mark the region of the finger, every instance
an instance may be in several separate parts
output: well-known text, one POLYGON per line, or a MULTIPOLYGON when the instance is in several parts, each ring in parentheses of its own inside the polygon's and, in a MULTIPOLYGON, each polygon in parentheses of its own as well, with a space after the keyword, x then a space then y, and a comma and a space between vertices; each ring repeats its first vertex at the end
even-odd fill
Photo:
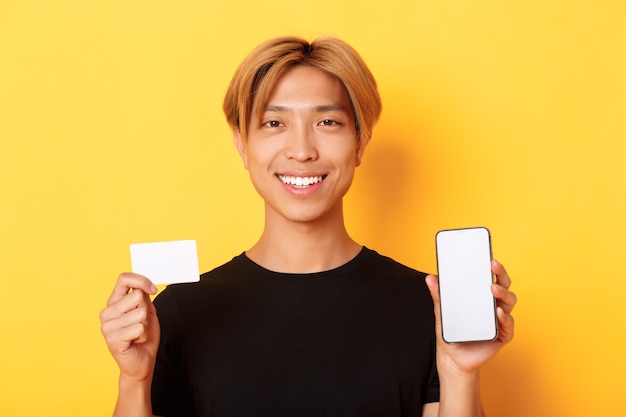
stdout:
POLYGON ((508 343, 513 339, 514 335, 514 319, 512 315, 506 313, 503 308, 497 307, 497 315, 499 326, 498 335, 498 339, 503 343, 508 343))
POLYGON ((439 281, 437 276, 435 275, 427 275, 426 279, 426 284, 429 290, 434 303, 438 308, 439 305, 439 281))
POLYGON ((517 297, 515 293, 511 291, 506 289, 498 284, 491 284, 492 295, 496 298, 498 306, 502 307, 507 314, 511 313, 517 302, 517 297))
POLYGON ((102 322, 101 329, 107 343, 111 349, 126 349, 133 343, 141 343, 148 340, 148 333, 154 331, 158 332, 158 319, 156 315, 156 310, 151 302, 150 303, 143 307, 137 308, 126 313, 109 321, 102 322))
POLYGON ((493 259, 491 263, 492 270, 496 277, 496 282, 503 287, 507 289, 511 286, 511 280, 506 270, 503 265, 498 262, 497 260, 493 259))
POLYGON ((123 328, 131 326, 137 323, 142 323, 147 326, 148 322, 149 312, 149 307, 138 307, 121 315, 109 320, 102 321, 101 326, 102 333, 105 335, 113 333, 123 328))
POLYGON ((143 291, 147 294, 156 294, 158 290, 150 280, 144 276, 132 273, 124 273, 119 276, 112 293, 107 302, 108 306, 114 303, 126 295, 132 289, 139 289, 143 291))
POLYGON ((135 324, 118 329, 114 332, 110 332, 104 335, 107 345, 111 351, 116 351, 123 352, 129 349, 134 343, 142 343, 149 339, 147 330, 148 328, 144 323, 133 323, 135 324))
POLYGON ((101 311, 100 315, 100 319, 102 322, 114 319, 128 312, 141 307, 147 308, 152 303, 148 295, 139 289, 134 289, 129 293, 128 293, 101 311))
POLYGON ((435 275, 428 275, 425 279, 428 288, 432 298, 434 307, 435 325, 436 334, 439 341, 441 338, 441 312, 440 307, 439 284, 439 278, 435 275))

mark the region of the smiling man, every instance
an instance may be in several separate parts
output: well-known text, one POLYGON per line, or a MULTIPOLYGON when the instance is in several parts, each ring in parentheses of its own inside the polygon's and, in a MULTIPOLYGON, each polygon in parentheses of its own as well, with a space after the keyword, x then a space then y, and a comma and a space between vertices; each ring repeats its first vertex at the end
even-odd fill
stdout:
POLYGON ((300 38, 287 37, 268 40, 255 49, 240 65, 225 96, 224 111, 234 133, 234 142, 255 187, 265 202, 265 225, 257 244, 218 268, 202 275, 200 283, 171 285, 151 303, 149 296, 157 291, 147 277, 122 273, 100 318, 107 344, 120 369, 119 394, 115 416, 438 416, 482 416, 479 389, 479 368, 513 337, 512 310, 516 302, 507 273, 497 261, 492 264, 498 281, 491 287, 498 304, 499 338, 493 342, 449 345, 442 342, 438 313, 438 278, 413 270, 355 242, 345 229, 342 200, 349 188, 381 109, 376 82, 357 52, 336 38, 322 38, 310 43, 300 38))
POLYGON ((360 163, 354 116, 349 98, 340 82, 334 77, 314 67, 299 65, 284 71, 266 103, 255 103, 252 108, 247 138, 235 127, 235 142, 256 189, 265 201, 265 230, 257 244, 246 252, 249 258, 271 270, 282 272, 317 272, 338 267, 355 256, 362 248, 350 238, 343 224, 342 199, 352 183, 356 166, 360 163))

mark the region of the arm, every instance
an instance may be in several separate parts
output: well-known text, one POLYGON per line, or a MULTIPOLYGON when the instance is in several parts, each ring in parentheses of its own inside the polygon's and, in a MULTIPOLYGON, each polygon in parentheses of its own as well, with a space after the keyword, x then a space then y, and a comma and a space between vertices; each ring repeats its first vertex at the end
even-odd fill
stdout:
POLYGON ((140 417, 157 417, 152 414, 150 391, 151 387, 150 380, 146 383, 137 382, 132 380, 127 380, 120 374, 118 397, 114 412, 113 417, 135 416, 140 417))
POLYGON ((430 274, 426 279, 435 307, 435 312, 437 339, 437 365, 440 381, 440 401, 438 405, 428 405, 424 407, 423 417, 484 417, 479 390, 479 369, 504 346, 512 340, 514 331, 514 321, 511 313, 517 301, 516 295, 509 290, 511 280, 503 266, 494 260, 491 267, 496 277, 496 281, 492 286, 492 293, 496 299, 498 324, 498 338, 491 342, 448 344, 443 341, 441 330, 441 322, 439 300, 438 278, 430 274))
POLYGON ((105 309, 100 312, 101 329, 108 347, 120 370, 118 399, 113 416, 125 416, 148 417, 152 416, 150 392, 155 361, 159 343, 160 329, 155 308, 148 295, 154 294, 158 291, 148 279, 140 275, 127 273, 120 275, 105 309))

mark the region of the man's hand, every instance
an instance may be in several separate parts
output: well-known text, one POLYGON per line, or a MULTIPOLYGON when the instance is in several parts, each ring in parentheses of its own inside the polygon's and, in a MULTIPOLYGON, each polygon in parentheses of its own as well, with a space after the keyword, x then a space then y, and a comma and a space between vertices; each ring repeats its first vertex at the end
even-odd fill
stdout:
POLYGON ((426 282, 434 302, 437 339, 437 361, 440 374, 449 370, 454 373, 469 374, 476 372, 505 345, 513 339, 514 329, 514 320, 511 313, 517 301, 516 295, 510 290, 511 280, 504 267, 494 259, 491 266, 497 281, 491 285, 491 290, 496 300, 498 325, 498 336, 496 340, 488 342, 447 344, 442 339, 438 276, 432 275, 427 276, 426 282))
POLYGON ((149 296, 157 293, 157 288, 145 277, 137 274, 126 273, 120 275, 105 308, 100 312, 101 329, 109 349, 120 369, 120 380, 125 380, 142 383, 150 382, 152 375, 160 338, 160 328, 155 308, 149 296))

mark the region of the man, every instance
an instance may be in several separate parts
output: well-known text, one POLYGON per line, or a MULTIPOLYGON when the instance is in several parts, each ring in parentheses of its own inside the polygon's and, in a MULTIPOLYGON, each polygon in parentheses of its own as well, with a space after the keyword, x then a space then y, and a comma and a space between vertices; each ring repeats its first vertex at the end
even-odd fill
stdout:
POLYGON ((323 38, 310 43, 302 39, 288 37, 269 40, 256 48, 240 65, 227 92, 223 107, 234 134, 234 142, 254 185, 265 201, 265 223, 262 235, 253 247, 202 277, 199 283, 169 286, 152 304, 149 297, 157 290, 146 277, 128 273, 120 275, 106 308, 101 312, 102 332, 120 369, 119 392, 115 416, 344 416, 482 416, 479 389, 479 368, 513 337, 512 311, 517 299, 508 289, 511 281, 503 267, 494 260, 492 267, 498 281, 491 287, 498 304, 499 338, 493 342, 449 345, 442 341, 439 314, 437 277, 417 272, 356 243, 344 226, 342 199, 349 188, 381 109, 375 80, 355 50, 336 38, 323 38))

